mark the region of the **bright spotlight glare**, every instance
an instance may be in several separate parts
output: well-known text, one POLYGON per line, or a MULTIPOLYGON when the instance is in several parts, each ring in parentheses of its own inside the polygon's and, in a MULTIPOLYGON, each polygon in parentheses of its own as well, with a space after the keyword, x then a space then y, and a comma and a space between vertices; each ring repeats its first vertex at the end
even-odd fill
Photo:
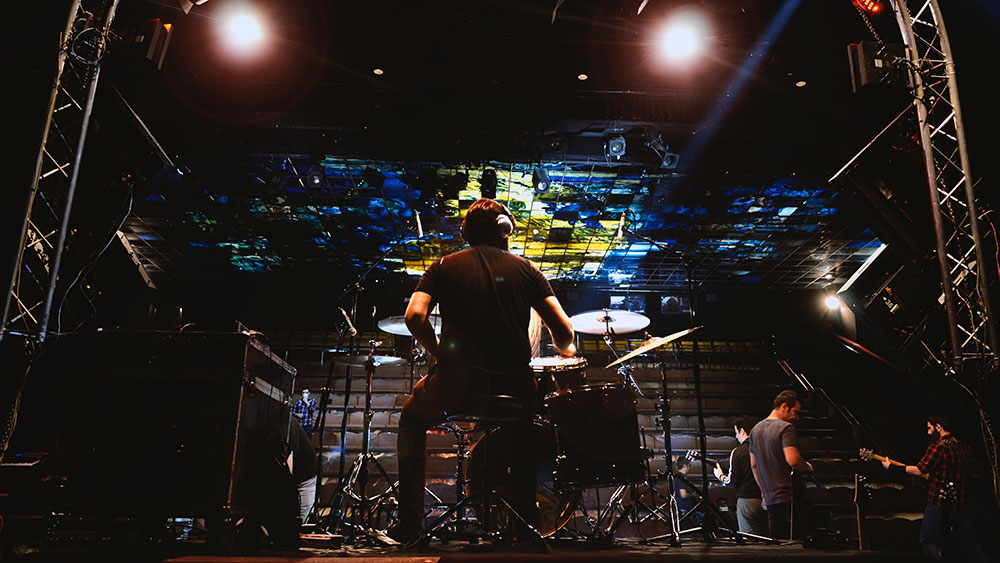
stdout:
POLYGON ((702 14, 692 11, 685 11, 670 18, 663 29, 660 39, 660 51, 665 58, 677 62, 691 59, 705 48, 708 38, 708 23, 702 14))
POLYGON ((264 36, 264 32, 260 23, 254 14, 246 11, 243 11, 233 14, 225 21, 224 30, 225 37, 229 45, 235 49, 243 51, 255 48, 261 43, 264 36))
POLYGON ((825 299, 825 303, 828 308, 832 310, 838 310, 841 306, 841 300, 836 296, 830 296, 825 299))

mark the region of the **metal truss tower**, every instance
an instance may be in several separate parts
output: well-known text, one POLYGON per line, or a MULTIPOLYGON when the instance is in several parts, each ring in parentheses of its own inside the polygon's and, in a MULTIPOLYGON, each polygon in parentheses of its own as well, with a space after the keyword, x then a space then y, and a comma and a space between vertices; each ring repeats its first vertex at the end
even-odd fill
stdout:
POLYGON ((40 342, 45 341, 56 292, 63 249, 69 236, 70 216, 80 171, 80 167, 103 58, 118 0, 73 0, 66 26, 59 39, 60 45, 57 57, 57 69, 50 96, 41 144, 35 164, 33 183, 29 195, 3 312, 0 339, 9 333, 17 333, 40 342))
POLYGON ((977 205, 958 95, 956 73, 951 47, 937 0, 894 0, 892 4, 906 49, 906 56, 914 91, 914 99, 931 201, 938 259, 951 345, 950 363, 953 371, 971 376, 972 381, 980 380, 997 367, 1000 353, 989 296, 990 268, 985 266, 977 205))
POLYGON ((991 266, 985 261, 979 227, 979 213, 959 101, 955 65, 950 43, 937 0, 893 0, 892 4, 906 50, 906 61, 911 79, 932 209, 936 249, 942 284, 942 297, 947 319, 951 348, 950 367, 944 371, 972 396, 979 408, 980 425, 992 472, 995 502, 1000 502, 1000 455, 986 408, 988 382, 1000 365, 1000 348, 989 293, 991 266))

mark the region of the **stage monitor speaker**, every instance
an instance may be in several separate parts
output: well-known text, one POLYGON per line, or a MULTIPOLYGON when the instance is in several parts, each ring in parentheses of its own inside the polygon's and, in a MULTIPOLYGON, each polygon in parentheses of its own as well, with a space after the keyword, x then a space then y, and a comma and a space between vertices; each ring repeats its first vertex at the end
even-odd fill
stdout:
POLYGON ((243 333, 103 331, 66 337, 44 352, 29 370, 17 428, 9 452, 44 452, 43 474, 65 479, 64 497, 46 502, 68 503, 70 511, 96 514, 212 517, 244 514, 253 507, 262 489, 288 487, 288 483, 269 483, 265 475, 282 475, 287 437, 291 420, 289 405, 296 370, 271 353, 260 338, 243 333))

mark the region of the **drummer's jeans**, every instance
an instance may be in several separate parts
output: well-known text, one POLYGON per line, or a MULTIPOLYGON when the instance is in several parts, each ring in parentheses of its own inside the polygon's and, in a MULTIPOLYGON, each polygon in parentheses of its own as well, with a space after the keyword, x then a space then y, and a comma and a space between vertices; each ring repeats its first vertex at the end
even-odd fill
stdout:
MULTIPOLYGON (((454 386, 444 384, 433 374, 421 379, 414 387, 413 392, 403 406, 399 423, 397 441, 399 525, 403 530, 415 530, 423 526, 424 509, 426 446, 426 431, 444 421, 447 415, 442 405, 454 402, 450 397, 441 397, 449 392, 454 386)), ((529 456, 512 455, 508 458, 511 462, 511 490, 508 497, 516 510, 530 522, 534 522, 536 477, 534 468, 537 461, 529 456)), ((517 432, 513 434, 529 436, 531 421, 515 424, 528 426, 526 433, 517 432)), ((456 413, 461 411, 460 405, 451 410, 456 413)), ((492 392, 509 392, 513 391, 493 389, 492 392)), ((531 380, 532 392, 535 381, 531 380)))

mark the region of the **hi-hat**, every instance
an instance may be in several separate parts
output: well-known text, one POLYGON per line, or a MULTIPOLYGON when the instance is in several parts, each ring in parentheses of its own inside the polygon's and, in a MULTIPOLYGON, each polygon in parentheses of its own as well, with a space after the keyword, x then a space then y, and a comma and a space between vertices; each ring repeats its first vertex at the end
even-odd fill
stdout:
MULTIPOLYGON (((354 355, 350 356, 335 356, 334 361, 339 364, 357 367, 365 367, 369 359, 368 355, 354 355)), ((410 363, 406 359, 393 356, 385 356, 377 355, 372 357, 375 367, 390 366, 396 366, 410 363)))
POLYGON ((575 315, 569 318, 575 332, 586 334, 602 335, 609 331, 618 334, 625 334, 641 330, 650 325, 650 319, 642 314, 621 310, 594 310, 575 315))
POLYGON ((699 326, 677 332, 667 336, 649 339, 645 344, 608 365, 606 369, 626 361, 636 356, 663 345, 702 328, 700 324, 699 326))
MULTIPOLYGON (((400 336, 411 336, 411 332, 405 323, 405 315, 387 317, 381 320, 377 323, 379 329, 388 333, 400 336)), ((436 334, 441 335, 441 319, 440 315, 431 314, 429 319, 436 334)))

